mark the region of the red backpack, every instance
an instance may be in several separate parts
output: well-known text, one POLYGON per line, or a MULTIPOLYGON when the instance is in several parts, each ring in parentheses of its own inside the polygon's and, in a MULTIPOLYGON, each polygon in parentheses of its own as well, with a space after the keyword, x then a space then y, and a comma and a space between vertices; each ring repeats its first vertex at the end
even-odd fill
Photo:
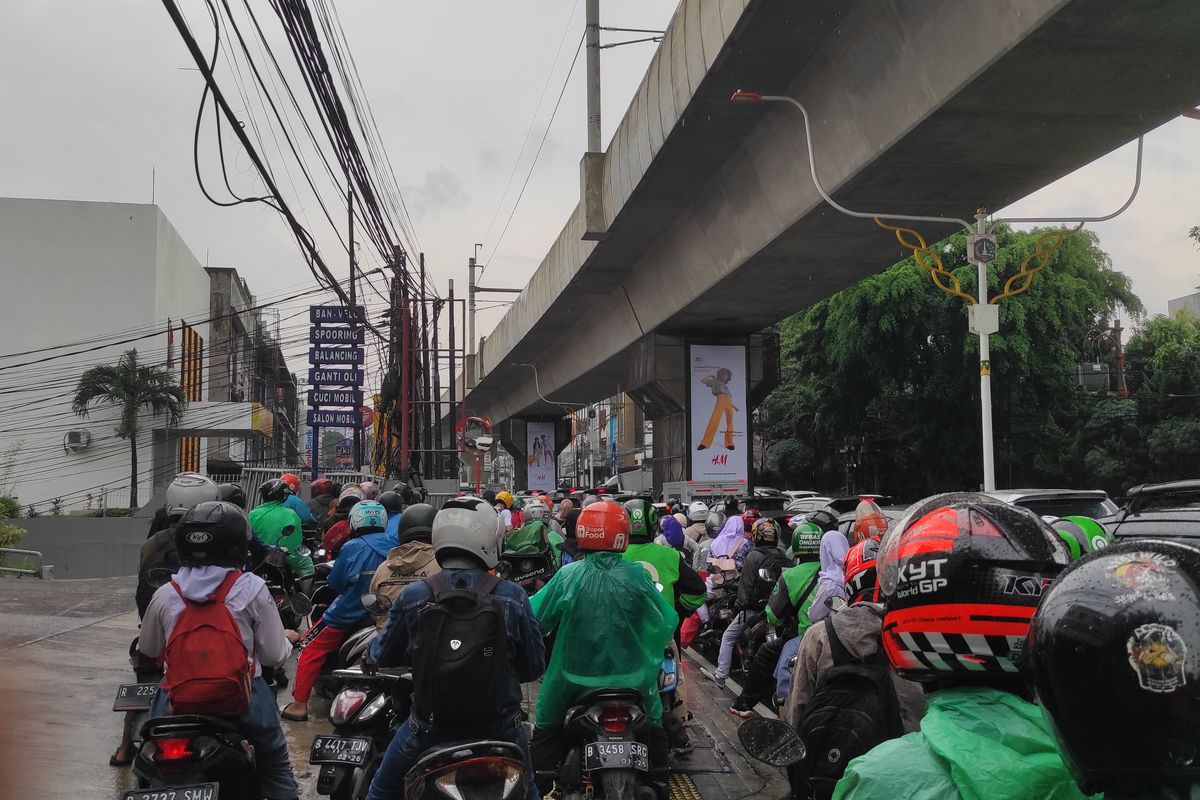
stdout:
POLYGON ((238 625, 225 603, 226 596, 242 573, 233 569, 206 602, 196 602, 185 597, 177 584, 172 580, 172 586, 184 601, 185 607, 176 620, 164 652, 167 670, 164 686, 168 693, 172 713, 223 716, 240 716, 249 709, 253 668, 238 625))

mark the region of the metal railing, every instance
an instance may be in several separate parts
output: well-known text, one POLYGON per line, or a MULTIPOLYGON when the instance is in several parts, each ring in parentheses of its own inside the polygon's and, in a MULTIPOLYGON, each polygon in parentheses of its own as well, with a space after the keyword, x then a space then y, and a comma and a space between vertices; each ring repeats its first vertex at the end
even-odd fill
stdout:
POLYGON ((53 565, 47 565, 43 563, 44 559, 43 553, 39 551, 11 548, 0 548, 0 573, 14 574, 18 576, 29 576, 44 579, 53 579, 53 565), (14 556, 25 565, 23 566, 14 566, 14 556), (36 566, 31 562, 36 559, 36 566))

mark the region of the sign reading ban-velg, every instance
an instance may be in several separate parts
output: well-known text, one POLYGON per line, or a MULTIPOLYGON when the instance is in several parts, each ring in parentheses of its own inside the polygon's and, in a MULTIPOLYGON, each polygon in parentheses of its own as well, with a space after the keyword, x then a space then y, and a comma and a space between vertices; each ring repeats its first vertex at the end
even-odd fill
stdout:
POLYGON ((308 392, 308 401, 310 406, 317 407, 343 407, 352 406, 357 408, 362 405, 362 393, 356 390, 348 389, 315 389, 308 392))
POLYGON ((365 310, 363 306, 355 306, 357 313, 352 313, 349 307, 337 305, 316 305, 310 307, 310 323, 345 323, 356 322, 365 318, 365 310))
POLYGON ((326 427, 359 427, 361 423, 361 415, 359 410, 342 410, 310 409, 307 413, 307 422, 309 426, 325 428, 326 427))
POLYGON ((360 370, 353 368, 334 368, 316 367, 309 370, 309 384, 315 386, 361 386, 364 381, 364 373, 360 370))
POLYGON ((365 332, 363 328, 335 327, 312 327, 310 331, 310 343, 319 344, 362 344, 365 340, 365 332))
POLYGON ((309 349, 309 363, 314 365, 335 364, 347 364, 360 365, 364 363, 364 349, 356 346, 350 347, 344 347, 325 345, 321 345, 309 349))

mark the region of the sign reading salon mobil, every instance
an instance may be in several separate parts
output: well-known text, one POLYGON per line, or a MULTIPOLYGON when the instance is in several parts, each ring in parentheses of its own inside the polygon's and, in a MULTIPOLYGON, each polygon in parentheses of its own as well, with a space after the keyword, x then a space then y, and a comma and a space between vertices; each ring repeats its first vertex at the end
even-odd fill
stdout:
POLYGON ((528 487, 531 491, 553 492, 557 485, 555 450, 555 426, 553 422, 527 422, 527 444, 526 451, 528 467, 527 471, 528 487))
POLYGON ((747 355, 745 346, 711 345, 692 344, 688 349, 689 393, 690 402, 689 443, 691 462, 691 481, 746 481, 748 477, 749 440, 747 436, 747 355))

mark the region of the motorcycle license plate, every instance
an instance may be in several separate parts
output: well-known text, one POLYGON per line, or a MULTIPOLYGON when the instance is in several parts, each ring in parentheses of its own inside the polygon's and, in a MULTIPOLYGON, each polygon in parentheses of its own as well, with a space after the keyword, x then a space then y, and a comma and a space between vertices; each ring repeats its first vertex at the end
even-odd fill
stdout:
POLYGON ((121 794, 119 800, 218 800, 220 786, 216 783, 206 783, 193 785, 141 790, 127 790, 121 794))
POLYGON ((371 749, 371 739, 363 737, 345 737, 326 735, 318 735, 314 739, 310 753, 309 763, 314 764, 325 764, 355 766, 364 766, 369 758, 371 749))
POLYGON ((649 772, 648 746, 642 743, 627 741, 612 741, 610 742, 595 742, 586 744, 584 750, 584 766, 585 770, 610 769, 634 769, 649 772))
POLYGON ((158 688, 158 683, 151 682, 120 685, 114 702, 113 711, 136 711, 149 710, 158 688))

